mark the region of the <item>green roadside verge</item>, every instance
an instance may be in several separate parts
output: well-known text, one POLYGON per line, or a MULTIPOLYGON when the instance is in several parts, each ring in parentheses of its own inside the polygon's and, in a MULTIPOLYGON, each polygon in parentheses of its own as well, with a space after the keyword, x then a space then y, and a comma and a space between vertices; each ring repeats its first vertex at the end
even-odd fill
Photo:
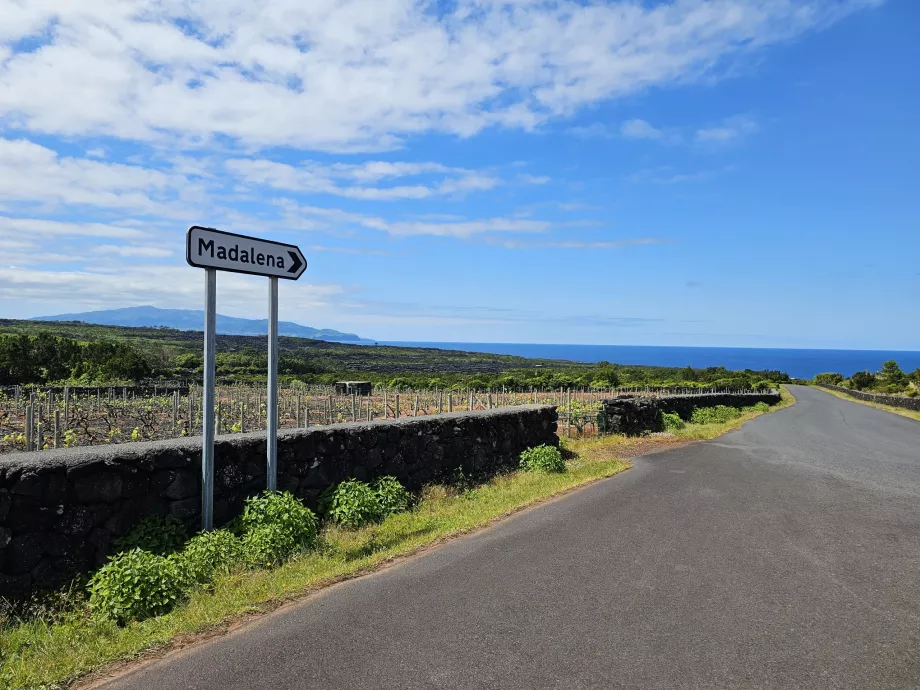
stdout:
POLYGON ((844 400, 872 407, 899 415, 916 421, 920 421, 920 412, 863 400, 835 390, 829 389, 819 386, 813 386, 817 389, 844 400))
MULTIPOLYGON (((627 457, 696 440, 712 438, 733 429, 764 412, 746 411, 740 417, 720 423, 690 424, 673 434, 637 439, 616 436, 563 442, 568 457, 566 473, 515 472, 466 490, 439 486, 428 487, 414 511, 392 515, 382 522, 351 531, 330 525, 321 531, 319 548, 300 554, 276 569, 243 571, 220 577, 209 590, 195 592, 189 600, 165 615, 120 627, 112 622, 92 617, 82 597, 24 620, 0 621, 0 689, 50 689, 65 687, 90 674, 113 669, 113 664, 150 656, 226 630, 248 618, 263 614, 330 584, 378 569, 395 559, 410 555, 450 538, 476 530, 524 508, 625 470, 630 466, 627 457)), ((794 398, 784 389, 783 402, 770 411, 793 404, 794 398)))

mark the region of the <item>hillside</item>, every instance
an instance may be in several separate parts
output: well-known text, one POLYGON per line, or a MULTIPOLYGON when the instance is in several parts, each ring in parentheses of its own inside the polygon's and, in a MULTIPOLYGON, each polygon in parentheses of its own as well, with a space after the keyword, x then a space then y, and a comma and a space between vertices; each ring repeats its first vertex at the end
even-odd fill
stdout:
MULTIPOLYGON (((201 330, 205 314, 200 310, 174 309, 162 309, 151 306, 138 306, 125 308, 58 315, 34 318, 33 321, 52 321, 83 322, 89 324, 132 327, 170 328, 180 330, 201 330)), ((279 321, 279 335, 335 342, 372 343, 354 334, 341 332, 330 329, 319 329, 285 321, 279 321)), ((251 335, 256 336, 266 334, 268 329, 268 319, 247 319, 217 314, 216 322, 218 333, 226 335, 251 335)))
MULTIPOLYGON (((351 344, 292 337, 280 337, 279 369, 283 379, 322 384, 347 379, 363 379, 400 386, 439 387, 451 386, 541 388, 661 384, 738 386, 746 388, 764 379, 783 382, 789 378, 780 372, 731 372, 721 367, 698 369, 600 363, 592 365, 567 361, 427 348, 351 344)), ((79 322, 16 320, 0 320, 0 385, 69 381, 73 385, 96 385, 99 381, 180 380, 197 381, 201 379, 203 335, 200 331, 160 328, 93 325, 79 322)), ((265 380, 267 336, 217 335, 217 375, 224 382, 265 380)))

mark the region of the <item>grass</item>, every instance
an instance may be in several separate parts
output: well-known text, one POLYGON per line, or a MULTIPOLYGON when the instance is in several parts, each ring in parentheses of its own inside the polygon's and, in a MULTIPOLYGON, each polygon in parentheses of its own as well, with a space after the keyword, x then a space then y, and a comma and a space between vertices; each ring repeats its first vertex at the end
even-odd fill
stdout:
POLYGON ((200 592, 169 614, 120 628, 113 623, 93 619, 83 607, 49 618, 38 618, 0 630, 0 688, 55 688, 114 661, 135 658, 142 654, 168 645, 174 638, 212 632, 247 614, 267 611, 318 588, 367 571, 397 557, 404 556, 445 539, 481 527, 498 518, 562 492, 628 469, 629 463, 619 458, 595 459, 574 458, 565 474, 512 473, 468 491, 452 491, 440 486, 427 489, 417 510, 388 517, 384 522, 353 531, 328 526, 322 533, 320 549, 300 555, 277 569, 236 573, 218 580, 211 592, 200 592))
MULTIPOLYGON (((692 425, 672 436, 661 435, 640 439, 615 436, 562 442, 568 461, 566 474, 516 473, 501 476, 470 490, 455 490, 440 486, 428 487, 416 510, 391 516, 381 523, 350 531, 330 525, 321 532, 319 549, 299 555, 277 569, 239 572, 220 578, 210 591, 200 591, 167 615, 120 627, 113 623, 92 618, 79 598, 59 612, 15 622, 0 620, 0 689, 49 689, 65 687, 80 678, 116 663, 150 655, 204 636, 218 634, 247 617, 264 613, 330 584, 371 571, 392 560, 481 527, 521 509, 586 484, 614 475, 630 467, 625 457, 698 439, 709 439, 736 428, 759 413, 749 413, 723 424, 692 425)), ((785 390, 783 403, 773 409, 791 405, 795 399, 785 390)))
POLYGON ((819 386, 815 386, 816 388, 841 399, 887 411, 916 421, 920 421, 920 412, 892 406, 885 405, 869 401, 865 401, 835 390, 825 388, 819 386))

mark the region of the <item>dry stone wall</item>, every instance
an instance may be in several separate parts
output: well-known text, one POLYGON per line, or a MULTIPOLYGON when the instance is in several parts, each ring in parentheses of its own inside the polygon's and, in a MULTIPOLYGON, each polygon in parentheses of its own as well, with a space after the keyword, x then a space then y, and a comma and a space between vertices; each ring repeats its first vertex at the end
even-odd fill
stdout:
POLYGON ((920 397, 914 398, 871 393, 850 389, 845 387, 826 384, 820 384, 814 383, 816 387, 824 388, 837 391, 860 400, 916 411, 920 411, 920 397))
MULTIPOLYGON (((200 437, 7 455, 0 459, 0 596, 55 586, 104 562, 116 540, 149 514, 174 515, 196 530, 200 520, 200 437)), ((411 490, 452 476, 459 468, 467 475, 487 475, 515 467, 521 450, 542 444, 557 445, 557 413, 552 406, 526 406, 485 411, 464 412, 364 423, 352 423, 281 432, 278 438, 279 468, 278 485, 315 506, 319 492, 348 478, 366 480, 392 474, 411 490)), ((265 488, 265 432, 218 436, 216 444, 214 513, 216 524, 222 524, 240 512, 244 499, 265 488)))
POLYGON ((761 393, 721 393, 665 396, 645 398, 626 396, 605 400, 599 416, 599 427, 605 433, 636 435, 646 432, 661 431, 661 413, 677 413, 683 420, 689 420, 695 408, 715 407, 721 405, 741 408, 764 402, 770 405, 778 404, 781 400, 780 393, 773 391, 761 393))

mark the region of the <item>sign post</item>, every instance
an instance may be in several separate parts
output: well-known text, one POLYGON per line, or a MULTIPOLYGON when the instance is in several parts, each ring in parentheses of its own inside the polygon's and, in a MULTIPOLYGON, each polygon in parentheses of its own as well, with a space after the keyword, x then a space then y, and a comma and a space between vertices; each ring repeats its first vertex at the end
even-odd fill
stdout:
POLYGON ((215 427, 216 275, 217 270, 269 277, 268 389, 267 404, 267 488, 274 491, 277 487, 278 367, 278 279, 298 280, 307 268, 307 261, 297 246, 192 225, 187 232, 186 257, 189 265, 205 269, 204 374, 202 404, 202 529, 206 531, 213 528, 214 447, 215 427))
POLYGON ((214 446, 215 426, 216 319, 216 270, 208 267, 205 271, 205 312, 204 335, 204 351, 202 435, 202 507, 201 514, 203 531, 210 531, 213 527, 214 446))
POLYGON ((269 335, 268 340, 267 443, 267 489, 273 491, 277 489, 277 453, 278 409, 278 389, 277 385, 278 361, 278 279, 274 277, 269 277, 269 288, 268 309, 269 313, 268 324, 269 335))

